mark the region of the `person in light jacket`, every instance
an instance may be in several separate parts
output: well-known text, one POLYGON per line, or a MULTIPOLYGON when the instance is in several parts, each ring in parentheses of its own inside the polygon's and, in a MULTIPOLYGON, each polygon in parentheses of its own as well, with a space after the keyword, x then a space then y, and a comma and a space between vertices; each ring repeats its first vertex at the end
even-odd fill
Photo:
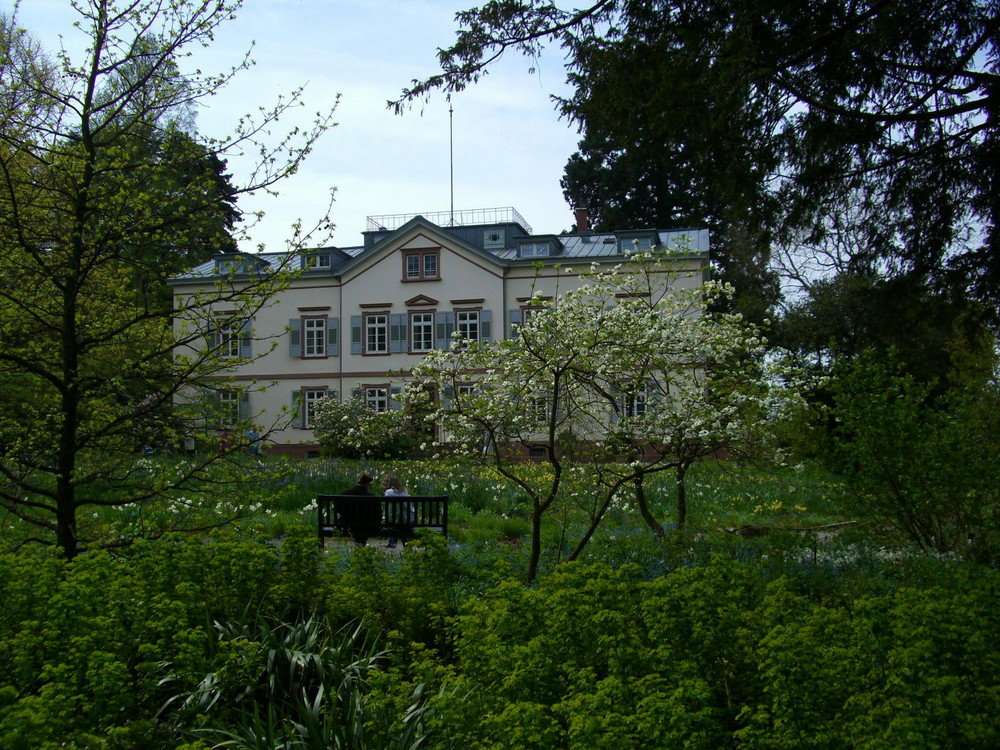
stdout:
MULTIPOLYGON (((411 502, 404 505, 393 505, 387 509, 387 524, 402 525, 415 523, 415 509, 411 502)), ((388 473, 383 478, 381 484, 385 496, 392 497, 409 496, 409 493, 401 480, 396 474, 388 473)), ((386 546, 392 548, 397 547, 397 537, 393 535, 388 538, 386 546)))

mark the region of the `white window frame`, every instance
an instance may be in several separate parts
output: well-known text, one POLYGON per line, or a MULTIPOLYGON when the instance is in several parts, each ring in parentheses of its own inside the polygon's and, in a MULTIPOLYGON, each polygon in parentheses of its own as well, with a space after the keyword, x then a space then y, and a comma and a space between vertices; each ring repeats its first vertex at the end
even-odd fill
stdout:
POLYGON ((322 358, 327 356, 328 320, 324 317, 302 317, 302 350, 304 358, 322 358))
POLYGON ((648 384, 643 384, 643 386, 634 390, 630 390, 623 395, 620 403, 621 413, 624 418, 640 418, 645 415, 648 409, 650 400, 650 390, 648 384))
POLYGON ((326 398, 329 394, 328 388, 304 388, 301 392, 302 424, 305 429, 313 429, 315 421, 315 409, 316 403, 326 398))
POLYGON ((535 395, 531 397, 531 413, 535 420, 543 424, 547 424, 549 417, 550 401, 547 395, 535 395))
POLYGON ((330 254, 325 253, 306 256, 305 267, 308 269, 330 269, 332 266, 332 260, 330 254))
POLYGON ((551 253, 551 242, 526 242, 519 245, 519 254, 521 258, 536 257, 549 257, 551 253))
POLYGON ((455 311, 455 330, 458 334, 460 340, 466 341, 479 342, 481 333, 481 318, 479 309, 474 311, 455 311))
POLYGON ((428 352, 434 348, 435 320, 435 313, 422 311, 410 313, 410 338, 411 352, 428 352))
POLYGON ((362 391, 366 406, 373 411, 380 412, 390 411, 390 395, 388 386, 364 386, 362 391))
POLYGON ((224 390, 216 391, 216 396, 218 408, 219 424, 221 428, 231 428, 237 425, 240 420, 240 407, 242 395, 239 391, 224 390))
POLYGON ((218 339, 220 356, 227 359, 238 358, 241 356, 241 326, 238 322, 232 321, 220 325, 218 332, 218 339))
POLYGON ((365 355, 376 354, 388 354, 390 350, 389 341, 389 329, 390 317, 388 313, 368 313, 363 316, 364 338, 364 351, 365 355))
POLYGON ((439 253, 437 251, 421 254, 421 269, 422 277, 426 279, 435 279, 440 277, 439 270, 439 253))
POLYGON ((650 236, 641 235, 639 236, 630 236, 622 237, 619 244, 622 254, 631 253, 639 253, 651 251, 655 245, 655 239, 650 236))

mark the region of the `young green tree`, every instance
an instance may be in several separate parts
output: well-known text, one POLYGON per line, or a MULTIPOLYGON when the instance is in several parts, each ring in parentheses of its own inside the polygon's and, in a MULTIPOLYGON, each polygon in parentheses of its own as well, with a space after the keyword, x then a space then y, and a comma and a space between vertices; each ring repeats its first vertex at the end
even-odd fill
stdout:
MULTIPOLYGON (((63 49, 52 64, 11 16, 0 25, 0 238, 6 266, 0 289, 0 508, 36 528, 35 540, 57 544, 69 558, 90 544, 128 542, 131 535, 224 522, 226 516, 190 497, 192 488, 219 477, 209 470, 225 453, 174 466, 137 465, 137 448, 154 435, 167 442, 177 434, 163 420, 168 407, 182 391, 224 389, 232 366, 262 353, 266 346, 252 346, 254 314, 288 281, 288 271, 250 255, 229 255, 229 272, 211 291, 175 299, 176 327, 164 314, 162 296, 151 294, 141 280, 161 280, 174 273, 199 234, 211 237, 207 249, 226 249, 222 240, 237 196, 269 189, 295 171, 317 139, 330 127, 332 111, 272 142, 267 135, 301 98, 301 88, 273 107, 241 119, 232 136, 222 141, 200 139, 184 125, 186 107, 211 95, 250 64, 246 58, 224 75, 177 74, 188 47, 209 43, 220 25, 233 17, 241 3, 222 0, 89 0, 75 4, 89 45, 78 61, 63 49), (100 539, 93 513, 81 514, 86 507, 139 505, 157 499, 174 501, 169 513, 158 523, 140 513, 134 529, 112 540, 100 539), (246 183, 220 189, 218 165, 235 150, 259 153, 260 161, 246 183)), ((297 230, 291 245, 304 243, 309 233, 297 230)))
POLYGON ((760 437, 776 394, 776 383, 766 375, 762 361, 764 342, 757 329, 735 314, 709 312, 709 306, 729 290, 717 282, 697 283, 670 253, 636 255, 631 262, 609 271, 591 270, 584 285, 560 295, 549 305, 539 296, 533 302, 536 307, 515 337, 483 345, 458 341, 448 350, 431 351, 413 371, 420 388, 407 391, 412 403, 435 391, 442 395, 435 414, 446 439, 469 453, 483 456, 529 499, 532 531, 529 579, 534 577, 541 552, 542 518, 561 504, 577 504, 590 519, 569 557, 578 557, 612 504, 632 494, 654 532, 663 533, 641 490, 644 476, 674 470, 679 491, 679 522, 684 523, 684 473, 696 459, 722 451, 750 448, 760 437), (542 479, 523 459, 531 449, 550 469, 542 479))

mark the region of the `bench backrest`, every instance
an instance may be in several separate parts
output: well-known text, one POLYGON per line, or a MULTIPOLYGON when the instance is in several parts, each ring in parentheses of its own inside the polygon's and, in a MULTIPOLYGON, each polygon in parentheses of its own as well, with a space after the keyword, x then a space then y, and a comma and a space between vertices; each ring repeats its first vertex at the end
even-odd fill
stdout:
POLYGON ((345 535, 376 536, 380 534, 403 535, 415 528, 437 528, 447 535, 448 512, 448 496, 374 496, 352 495, 317 495, 318 529, 320 539, 334 534, 335 530, 345 535))

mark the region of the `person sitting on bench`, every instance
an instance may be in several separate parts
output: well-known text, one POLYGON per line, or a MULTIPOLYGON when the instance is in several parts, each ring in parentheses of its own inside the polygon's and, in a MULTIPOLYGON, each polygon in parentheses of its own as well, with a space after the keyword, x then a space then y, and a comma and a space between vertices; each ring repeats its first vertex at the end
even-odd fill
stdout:
MULTIPOLYGON (((415 508, 410 503, 393 505, 387 512, 386 523, 395 526, 404 527, 415 522, 416 516, 415 508)), ((385 495, 390 497, 409 496, 409 494, 400 478, 395 473, 388 473, 383 477, 381 484, 385 495)), ((397 545, 397 537, 393 535, 387 539, 387 547, 394 549, 397 545)))
MULTIPOLYGON (((381 505, 370 490, 373 479, 367 472, 363 472, 360 476, 356 485, 339 494, 350 495, 371 496, 372 500, 364 503, 359 507, 359 511, 353 520, 375 527, 381 523, 381 505)), ((351 532, 355 543, 360 546, 365 546, 367 542, 367 533, 363 530, 355 527, 351 532)))

